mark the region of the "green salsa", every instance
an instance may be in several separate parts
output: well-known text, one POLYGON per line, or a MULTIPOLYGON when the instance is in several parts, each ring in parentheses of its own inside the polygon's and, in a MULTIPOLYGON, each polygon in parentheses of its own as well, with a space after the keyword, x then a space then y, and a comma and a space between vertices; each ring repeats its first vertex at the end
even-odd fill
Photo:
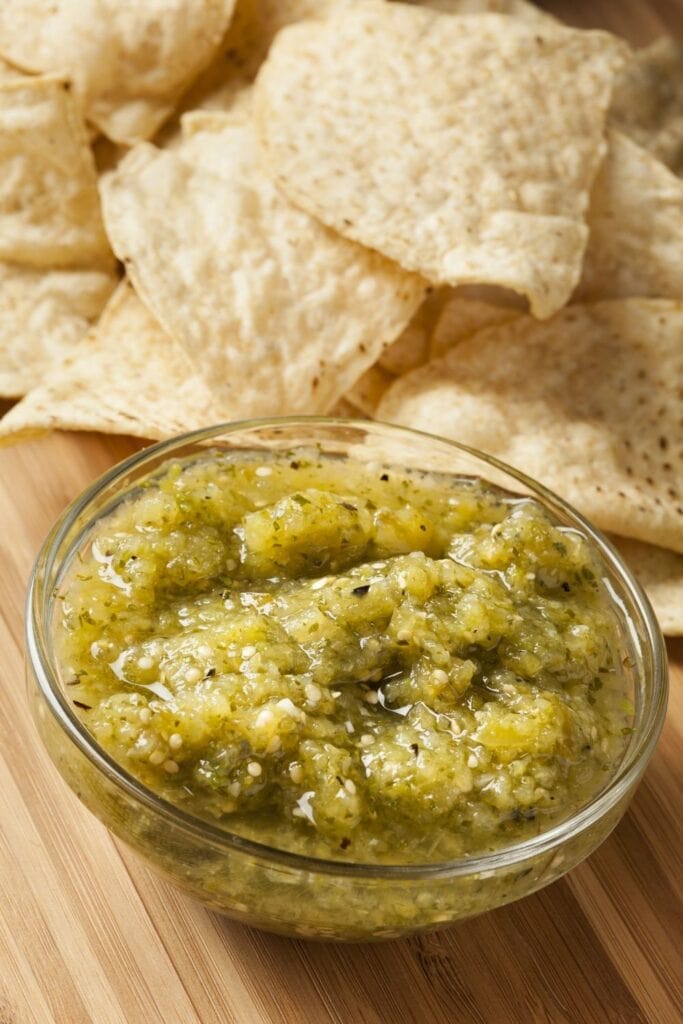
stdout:
POLYGON ((362 863, 429 863, 494 850, 546 830, 588 802, 608 781, 623 753, 631 713, 619 653, 619 626, 596 554, 584 535, 555 523, 535 500, 506 493, 478 479, 457 478, 322 456, 312 448, 282 454, 211 452, 168 464, 97 522, 60 588, 55 636, 67 697, 100 745, 124 768, 165 799, 244 838, 312 856, 362 863))

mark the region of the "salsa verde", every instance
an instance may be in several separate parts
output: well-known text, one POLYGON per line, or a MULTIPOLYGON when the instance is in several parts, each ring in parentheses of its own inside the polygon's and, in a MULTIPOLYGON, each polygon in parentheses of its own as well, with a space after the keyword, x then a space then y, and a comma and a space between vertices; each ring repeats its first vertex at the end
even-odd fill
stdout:
POLYGON ((97 524, 61 588, 55 632, 68 699, 102 748, 151 790, 193 814, 270 846, 315 856, 364 863, 427 863, 490 851, 543 831, 573 813, 606 785, 623 751, 631 714, 619 653, 619 628, 596 554, 586 537, 553 521, 536 500, 508 494, 479 479, 449 477, 330 457, 306 448, 281 454, 211 452, 167 464, 97 524))

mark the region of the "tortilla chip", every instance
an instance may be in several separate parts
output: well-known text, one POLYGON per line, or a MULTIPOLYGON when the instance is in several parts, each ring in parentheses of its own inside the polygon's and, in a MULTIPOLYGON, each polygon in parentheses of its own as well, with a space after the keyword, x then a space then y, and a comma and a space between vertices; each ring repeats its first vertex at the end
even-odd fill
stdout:
POLYGON ((590 238, 585 257, 582 277, 574 297, 585 300, 634 296, 671 298, 683 298, 683 181, 645 150, 618 132, 612 131, 608 134, 609 150, 593 188, 589 213, 590 238))
POLYGON ((101 217, 95 167, 80 111, 65 80, 48 76, 0 83, 0 259, 40 266, 62 266, 95 263, 113 264, 101 217))
POLYGON ((18 0, 0 5, 0 55, 28 71, 56 72, 70 76, 84 104, 88 119, 113 141, 131 143, 151 136, 172 110, 177 99, 216 53, 233 13, 234 0, 157 0, 153 3, 136 0, 63 0, 47 5, 40 0, 18 0))
POLYGON ((49 370, 72 352, 75 346, 99 316, 116 284, 116 275, 105 270, 58 269, 47 270, 4 263, 0 263, 0 396, 17 398, 42 382, 49 370))
POLYGON ((626 299, 569 307, 542 324, 527 316, 484 330, 458 344, 447 355, 395 382, 381 401, 377 417, 451 438, 499 457, 556 491, 604 529, 683 552, 683 491, 680 472, 683 442, 680 383, 683 372, 683 303, 663 300, 626 299))
POLYGON ((137 297, 128 283, 124 281, 113 295, 99 323, 63 363, 0 420, 0 443, 19 440, 54 429, 99 431, 160 439, 227 419, 216 404, 213 394, 193 368, 184 351, 168 337, 137 297))
MULTIPOLYGON (((251 94, 251 86, 277 32, 285 26, 304 19, 326 17, 334 10, 344 6, 354 0, 237 0, 232 21, 217 56, 181 100, 178 115, 195 109, 225 112, 248 108, 251 94)), ((169 125, 170 133, 178 128, 177 117, 169 125)), ((167 136, 165 132, 159 141, 166 145, 167 136)))
POLYGON ((367 1, 321 22, 291 26, 279 34, 259 75, 253 101, 272 174, 291 200, 339 232, 378 251, 437 284, 486 283, 505 286, 529 297, 534 315, 547 317, 566 302, 578 281, 588 232, 584 220, 590 188, 605 150, 602 130, 614 75, 624 58, 625 44, 604 33, 555 28, 543 29, 506 16, 491 14, 460 18, 402 4, 379 4, 367 1))
POLYGON ((487 326, 508 321, 520 316, 522 311, 514 305, 516 297, 513 293, 496 294, 497 289, 466 287, 457 289, 445 287, 431 292, 397 340, 386 349, 375 366, 371 367, 347 394, 346 398, 367 416, 374 417, 382 397, 397 376, 401 376, 443 354, 461 341, 487 326), (479 291, 487 294, 487 300, 471 297, 479 291))
POLYGON ((551 15, 538 9, 534 4, 523 0, 407 0, 407 2, 420 6, 427 7, 440 12, 453 15, 495 13, 508 15, 536 24, 559 24, 558 20, 551 15))
POLYGON ((611 539, 645 590, 653 606, 662 630, 666 635, 675 636, 683 635, 683 556, 677 553, 630 539, 612 536, 611 539))
POLYGON ((637 51, 618 77, 615 87, 610 113, 610 124, 630 137, 678 174, 683 174, 683 45, 670 37, 661 37, 649 46, 637 51))
POLYGON ((434 290, 427 298, 402 334, 380 357, 379 365, 394 376, 400 376, 413 370, 445 352, 466 337, 491 324, 504 322, 525 311, 525 302, 512 292, 488 286, 462 286, 456 289, 447 287, 434 290))
POLYGON ((97 318, 116 284, 115 263, 102 224, 95 167, 80 110, 67 81, 51 76, 31 78, 21 75, 0 84, 0 396, 18 397, 40 382, 50 367, 65 357, 97 318))
POLYGON ((370 418, 374 416, 381 399, 394 379, 394 376, 376 363, 368 369, 348 392, 344 397, 350 404, 364 416, 370 418))
POLYGON ((474 298, 456 291, 447 300, 436 323, 429 342, 429 359, 437 358, 476 332, 492 325, 507 323, 522 315, 522 311, 514 305, 474 298))
POLYGON ((444 305, 453 293, 453 288, 432 289, 403 332, 380 356, 379 365, 391 375, 400 376, 424 364, 429 358, 429 346, 434 327, 444 305))
MULTIPOLYGON (((221 130, 192 131, 180 150, 165 152, 150 146, 138 147, 102 185, 105 219, 115 250, 124 261, 140 296, 172 337, 184 346, 226 406, 237 415, 326 412, 376 360, 384 345, 399 334, 424 296, 425 283, 380 256, 342 238, 288 202, 258 167, 252 129, 243 118, 223 115, 221 130)), ((218 115, 211 114, 208 121, 215 129, 218 115)))

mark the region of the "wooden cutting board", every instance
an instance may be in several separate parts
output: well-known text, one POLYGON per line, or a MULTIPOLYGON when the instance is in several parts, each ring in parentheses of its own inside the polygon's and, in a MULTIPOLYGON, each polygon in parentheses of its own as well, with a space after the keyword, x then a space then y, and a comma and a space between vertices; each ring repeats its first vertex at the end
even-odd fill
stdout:
MULTIPOLYGON (((69 500, 100 473, 138 446, 132 440, 83 435, 57 435, 0 453, 0 1024, 407 1024, 679 1024, 683 1019, 683 825, 683 641, 670 643, 672 694, 665 732, 630 809, 615 833, 592 858, 553 886, 521 902, 439 933, 375 946, 338 946, 287 940, 250 930, 210 913, 157 878, 87 813, 62 783, 41 750, 26 708, 23 673, 23 596, 32 561, 50 525, 69 500)), ((559 0, 542 4, 571 23, 617 30, 634 43, 645 43, 666 29, 683 39, 683 0, 559 0)))

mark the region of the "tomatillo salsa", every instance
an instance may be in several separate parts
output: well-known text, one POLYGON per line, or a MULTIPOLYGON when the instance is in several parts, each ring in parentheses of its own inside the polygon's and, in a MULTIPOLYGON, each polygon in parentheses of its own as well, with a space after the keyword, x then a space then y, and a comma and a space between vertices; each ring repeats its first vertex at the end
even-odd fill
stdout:
POLYGON ((483 481, 402 470, 299 449, 285 454, 210 452, 168 464, 98 522, 61 588, 56 635, 67 695, 88 729, 115 760, 158 795, 196 815, 270 846, 315 856, 364 863, 428 863, 493 850, 529 837, 569 816, 604 787, 623 754, 631 713, 619 656, 619 629, 594 551, 584 535, 556 524, 536 501, 501 491, 483 481))

